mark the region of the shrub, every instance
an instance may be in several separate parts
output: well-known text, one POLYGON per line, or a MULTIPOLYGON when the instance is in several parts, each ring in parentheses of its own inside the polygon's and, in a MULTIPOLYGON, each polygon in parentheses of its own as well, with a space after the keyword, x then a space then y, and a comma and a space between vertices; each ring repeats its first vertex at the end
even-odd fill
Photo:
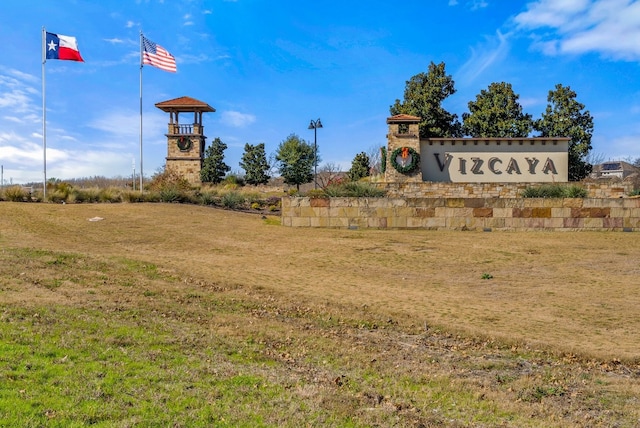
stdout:
POLYGON ((28 200, 30 195, 27 191, 20 186, 12 186, 4 190, 4 198, 9 201, 18 202, 22 202, 28 200))
POLYGON ((121 193, 121 200, 124 202, 136 203, 137 202, 144 202, 144 196, 142 192, 138 191, 125 191, 121 193))
POLYGON ((153 176, 151 181, 146 186, 146 188, 152 191, 160 191, 169 188, 178 191, 187 191, 192 189, 191 183, 181 175, 174 171, 165 169, 164 171, 153 176))
POLYGON ((202 205, 206 205, 207 206, 212 205, 216 205, 217 202, 219 198, 217 196, 217 191, 213 190, 208 190, 198 194, 199 203, 202 205))
POLYGON ((73 192, 73 186, 68 183, 56 181, 51 182, 47 183, 47 189, 49 190, 47 193, 47 199, 52 202, 60 203, 61 202, 65 202, 69 199, 69 195, 73 192))
POLYGON ((163 189, 162 188, 159 192, 161 202, 176 203, 186 203, 197 202, 195 197, 187 191, 179 189, 175 187, 167 187, 163 189))
POLYGON ((105 202, 117 203, 122 202, 122 195, 120 192, 116 192, 110 191, 112 192, 106 192, 103 196, 105 202))
POLYGON ((526 187, 522 193, 522 197, 527 198, 583 198, 587 196, 587 190, 577 185, 566 186, 558 184, 545 184, 537 187, 526 187))
POLYGON ((241 187, 245 185, 245 182, 244 177, 237 175, 234 174, 230 174, 226 176, 222 182, 225 188, 234 188, 241 187))
POLYGON ((270 206, 274 206, 279 207, 281 203, 281 198, 276 196, 270 196, 265 200, 265 204, 270 206))
POLYGON ((306 194, 307 197, 312 198, 327 198, 328 196, 324 189, 310 189, 306 194))
POLYGON ((256 210, 260 210, 261 208, 261 204, 258 202, 255 202, 251 203, 251 209, 256 210))
POLYGON ((244 193, 245 197, 248 202, 252 204, 252 203, 256 202, 260 203, 262 200, 262 199, 261 195, 257 192, 247 192, 249 193, 244 193))
POLYGON ((327 196, 334 197, 382 197, 385 195, 385 191, 375 186, 368 182, 353 181, 351 182, 345 182, 337 185, 327 186, 324 190, 327 196))
POLYGON ((584 198, 588 196, 588 194, 587 190, 580 186, 576 185, 571 185, 565 189, 566 191, 566 196, 564 197, 571 198, 584 198))
POLYGON ((63 190, 54 190, 47 193, 47 198, 50 202, 59 203, 66 202, 69 196, 69 193, 63 190))
POLYGON ((85 203, 85 202, 89 203, 100 202, 100 194, 101 190, 97 188, 91 188, 89 189, 73 189, 69 196, 68 201, 70 202, 85 203))
POLYGON ((143 202, 159 202, 162 200, 159 192, 155 191, 150 191, 152 192, 147 192, 143 193, 143 202))
POLYGON ((222 205, 226 208, 232 209, 236 209, 242 206, 245 202, 245 197, 241 194, 235 191, 231 191, 223 195, 221 201, 222 205))

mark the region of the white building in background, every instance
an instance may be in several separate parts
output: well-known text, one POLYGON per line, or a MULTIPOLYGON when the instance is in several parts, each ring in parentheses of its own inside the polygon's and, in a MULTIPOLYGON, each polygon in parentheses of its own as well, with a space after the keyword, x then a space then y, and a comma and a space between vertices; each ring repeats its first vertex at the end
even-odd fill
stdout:
POLYGON ((608 161, 598 165, 594 165, 591 175, 592 178, 617 178, 623 180, 631 175, 640 173, 640 169, 627 162, 621 161, 608 161))

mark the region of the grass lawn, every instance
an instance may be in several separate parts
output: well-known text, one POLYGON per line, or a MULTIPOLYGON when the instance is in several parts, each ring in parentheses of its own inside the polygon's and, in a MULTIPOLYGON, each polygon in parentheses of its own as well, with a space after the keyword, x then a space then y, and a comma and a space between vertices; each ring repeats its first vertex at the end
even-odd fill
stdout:
POLYGON ((181 204, 38 204, 0 202, 0 426, 42 427, 96 426, 113 427, 197 426, 350 427, 385 426, 632 427, 640 425, 640 294, 640 244, 635 233, 581 232, 482 232, 308 229, 281 227, 277 218, 181 204))

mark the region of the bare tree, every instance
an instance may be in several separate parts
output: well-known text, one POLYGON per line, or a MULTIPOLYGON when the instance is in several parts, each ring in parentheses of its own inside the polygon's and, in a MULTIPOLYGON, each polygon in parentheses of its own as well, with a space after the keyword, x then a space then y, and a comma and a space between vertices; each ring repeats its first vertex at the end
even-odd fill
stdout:
POLYGON ((371 177, 375 175, 381 174, 382 170, 381 159, 381 146, 373 145, 368 149, 367 154, 369 156, 370 166, 371 171, 370 172, 371 177))
POLYGON ((320 188, 324 188, 331 183, 336 181, 340 176, 340 169, 338 165, 332 162, 328 162, 319 168, 317 180, 320 188))
POLYGON ((589 152, 584 160, 591 165, 598 165, 604 162, 606 157, 604 154, 600 153, 589 152))

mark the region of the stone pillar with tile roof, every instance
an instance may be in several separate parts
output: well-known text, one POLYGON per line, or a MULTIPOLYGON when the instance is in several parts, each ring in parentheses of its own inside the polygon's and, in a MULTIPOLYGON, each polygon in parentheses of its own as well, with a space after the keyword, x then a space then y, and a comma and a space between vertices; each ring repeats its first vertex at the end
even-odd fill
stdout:
MULTIPOLYGON (((405 183, 422 182, 421 162, 419 160, 416 168, 413 171, 406 173, 399 172, 393 165, 391 157, 396 149, 400 149, 404 147, 412 149, 420 156, 421 152, 419 130, 420 117, 403 114, 398 114, 387 119, 388 129, 387 140, 388 138, 387 151, 387 156, 385 170, 385 182, 405 183)), ((402 159, 402 155, 398 155, 398 162, 407 161, 408 158, 402 159)))
POLYGON ((206 139, 202 120, 204 112, 216 112, 214 108, 203 102, 190 97, 185 96, 174 99, 157 103, 155 106, 165 112, 169 113, 168 131, 166 135, 168 148, 166 160, 166 169, 174 171, 193 184, 201 184, 200 173, 204 160, 205 145, 206 139), (185 113, 188 121, 190 116, 187 114, 192 114, 193 122, 180 123, 180 113, 185 113))

